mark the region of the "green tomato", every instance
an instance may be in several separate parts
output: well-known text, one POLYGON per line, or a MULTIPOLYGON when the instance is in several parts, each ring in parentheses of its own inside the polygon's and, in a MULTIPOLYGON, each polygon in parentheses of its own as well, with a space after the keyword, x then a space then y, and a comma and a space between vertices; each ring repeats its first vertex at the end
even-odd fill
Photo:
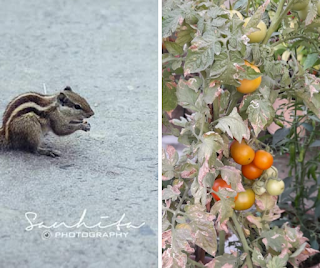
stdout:
POLYGON ((281 180, 269 179, 266 185, 266 189, 269 194, 274 196, 278 196, 279 195, 283 192, 285 188, 285 184, 284 184, 283 180, 281 180))
MULTIPOLYGON (((267 30, 266 24, 261 20, 257 26, 255 27, 260 29, 260 31, 257 31, 252 33, 247 36, 250 39, 250 43, 258 43, 262 41, 265 38, 267 30)), ((244 22, 245 22, 243 26, 245 27, 247 25, 251 18, 249 17, 244 20, 244 22)))
POLYGON ((299 11, 298 12, 299 17, 301 21, 304 21, 306 18, 308 14, 308 5, 306 8, 299 11))
POLYGON ((296 0, 292 7, 292 10, 296 11, 300 11, 306 9, 309 3, 309 0, 296 0))

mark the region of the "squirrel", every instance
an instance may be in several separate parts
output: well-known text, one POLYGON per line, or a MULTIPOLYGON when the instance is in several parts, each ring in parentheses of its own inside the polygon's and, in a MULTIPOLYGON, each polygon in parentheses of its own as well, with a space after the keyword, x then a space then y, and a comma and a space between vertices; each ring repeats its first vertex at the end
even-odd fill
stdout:
POLYGON ((82 97, 76 93, 68 86, 59 93, 52 95, 45 95, 33 92, 25 93, 14 98, 7 106, 3 115, 3 123, 0 129, 0 149, 14 149, 26 151, 37 154, 55 157, 60 155, 60 152, 49 148, 45 148, 41 146, 43 137, 50 131, 59 136, 69 135, 78 130, 86 131, 90 131, 90 124, 83 120, 92 116, 94 113, 87 101, 82 97))

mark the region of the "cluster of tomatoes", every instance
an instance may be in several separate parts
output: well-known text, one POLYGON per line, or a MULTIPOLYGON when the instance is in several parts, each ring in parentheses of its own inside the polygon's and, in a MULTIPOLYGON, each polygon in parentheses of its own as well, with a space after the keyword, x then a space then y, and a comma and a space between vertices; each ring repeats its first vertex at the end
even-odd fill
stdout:
MULTIPOLYGON (((230 150, 231 156, 236 163, 242 165, 241 170, 244 177, 250 180, 254 180, 258 178, 262 175, 263 171, 268 169, 272 166, 273 162, 273 156, 268 152, 264 150, 259 150, 255 152, 252 148, 243 141, 240 144, 238 141, 234 141, 231 145, 230 150)), ((245 210, 250 208, 254 204, 255 198, 255 192, 251 188, 247 188, 244 192, 239 192, 235 198, 235 203, 234 210, 245 210)), ((230 188, 231 190, 231 185, 227 184, 227 182, 222 179, 220 174, 214 182, 212 189, 216 192, 218 192, 220 188, 230 188)), ((212 195, 217 202, 221 199, 213 192, 212 195)))

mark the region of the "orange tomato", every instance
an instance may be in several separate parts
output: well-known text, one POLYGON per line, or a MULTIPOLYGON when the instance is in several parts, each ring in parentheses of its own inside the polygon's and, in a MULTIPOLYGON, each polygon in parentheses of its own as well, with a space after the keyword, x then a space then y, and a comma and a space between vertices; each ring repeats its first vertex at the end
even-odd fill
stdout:
POLYGON ((258 150, 255 154, 254 161, 253 159, 253 164, 258 168, 262 169, 263 170, 269 169, 272 166, 273 162, 273 156, 268 152, 264 150, 258 150))
POLYGON ((254 204, 255 200, 255 194, 253 190, 249 188, 244 191, 246 192, 239 192, 238 194, 238 198, 235 202, 235 206, 234 209, 237 210, 244 210, 248 209, 254 204))
POLYGON ((238 141, 234 141, 231 145, 230 149, 231 155, 235 162, 241 165, 246 165, 250 164, 253 160, 255 156, 255 154, 254 150, 243 141, 240 144, 238 141))
MULTIPOLYGON (((220 174, 215 181, 212 188, 215 192, 219 192, 219 189, 222 188, 227 188, 231 189, 231 185, 227 184, 227 182, 221 178, 220 174)), ((215 200, 217 201, 221 200, 220 199, 216 194, 212 193, 211 193, 215 200)), ((236 201, 238 197, 238 194, 235 198, 236 201)))
MULTIPOLYGON (((261 82, 261 76, 257 78, 252 80, 245 79, 238 81, 242 84, 238 87, 237 86, 237 91, 244 94, 252 93, 253 92, 260 86, 261 82)), ((251 64, 246 61, 245 60, 245 65, 246 65, 252 68, 257 72, 260 73, 260 72, 259 68, 254 65, 251 64)))
POLYGON ((242 173, 244 177, 250 180, 254 180, 261 176, 263 172, 263 170, 258 168, 251 162, 251 163, 247 165, 243 165, 241 168, 242 173))

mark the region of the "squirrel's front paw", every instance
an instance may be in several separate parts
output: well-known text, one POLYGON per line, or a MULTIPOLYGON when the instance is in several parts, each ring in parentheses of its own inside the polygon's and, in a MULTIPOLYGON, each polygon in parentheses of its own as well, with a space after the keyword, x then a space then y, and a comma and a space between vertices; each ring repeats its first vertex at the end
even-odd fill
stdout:
POLYGON ((82 130, 86 132, 90 131, 91 127, 89 123, 87 122, 85 123, 83 123, 82 126, 82 130))

